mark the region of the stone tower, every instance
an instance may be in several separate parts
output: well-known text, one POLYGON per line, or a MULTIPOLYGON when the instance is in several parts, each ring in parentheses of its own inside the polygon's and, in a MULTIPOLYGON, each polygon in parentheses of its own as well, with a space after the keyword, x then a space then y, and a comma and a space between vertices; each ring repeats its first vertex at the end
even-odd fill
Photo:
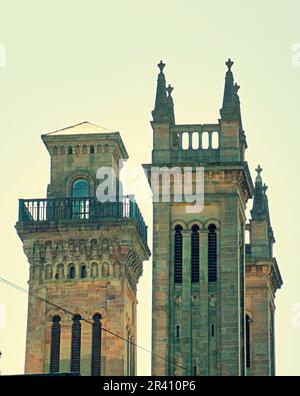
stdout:
POLYGON ((46 199, 20 200, 18 221, 16 228, 30 265, 29 291, 44 300, 29 295, 25 373, 79 372, 83 375, 135 375, 136 367, 136 288, 143 269, 143 261, 149 258, 150 253, 147 244, 147 228, 135 201, 121 196, 116 186, 117 196, 106 202, 101 202, 96 198, 97 184, 97 172, 99 168, 113 169, 118 182, 120 160, 126 160, 128 156, 119 133, 106 130, 98 126, 86 122, 41 136, 51 157, 51 178, 46 199))
POLYGON ((275 308, 274 300, 276 291, 282 286, 282 281, 276 258, 273 257, 273 245, 275 241, 271 224, 267 194, 266 195, 267 185, 263 185, 261 175, 262 169, 258 165, 255 185, 255 189, 253 205, 250 222, 246 227, 250 234, 250 243, 246 245, 246 324, 247 374, 253 376, 263 375, 264 376, 275 375, 275 326, 274 322, 275 308))
MULTIPOLYGON (((160 188, 158 198, 153 201, 153 251, 152 370, 152 375, 246 375, 245 251, 246 203, 254 195, 254 188, 244 155, 247 144, 242 122, 238 92, 239 86, 235 84, 231 69, 234 62, 228 59, 223 102, 220 112, 221 118, 214 124, 176 124, 171 86, 167 87, 163 70, 165 65, 160 61, 155 106, 152 115, 153 142, 152 163, 144 166, 153 189, 154 179, 160 188), (197 187, 197 169, 203 169, 204 205, 197 206, 184 196, 182 200, 178 199, 178 188, 183 191, 187 184, 197 187), (171 193, 167 197, 165 187, 170 182, 171 193), (188 167, 191 171, 189 178, 182 175, 188 167), (157 174, 153 179, 154 169, 157 174)), ((266 299, 266 293, 271 290, 266 276, 252 281, 263 282, 261 296, 266 299)), ((263 244, 252 240, 252 252, 263 253, 256 247, 263 244)), ((258 319, 267 306, 267 300, 263 300, 265 305, 257 314, 258 319)), ((260 341, 259 329, 252 335, 260 341)), ((254 234, 255 222, 253 218, 250 226, 254 234)), ((253 354, 260 353, 258 345, 253 354)), ((270 297, 269 305, 273 304, 270 297)))

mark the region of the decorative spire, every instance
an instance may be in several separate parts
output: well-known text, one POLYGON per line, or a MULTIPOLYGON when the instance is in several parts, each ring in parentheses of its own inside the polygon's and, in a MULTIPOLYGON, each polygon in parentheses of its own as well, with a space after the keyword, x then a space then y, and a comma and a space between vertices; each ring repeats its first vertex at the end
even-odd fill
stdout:
POLYGON ((167 90, 168 95, 167 99, 169 115, 170 115, 170 119, 173 124, 175 124, 174 104, 173 99, 171 95, 174 88, 169 84, 166 90, 167 90))
POLYGON ((231 69, 234 63, 230 58, 225 63, 228 69, 226 73, 225 82, 223 101, 222 109, 220 110, 221 118, 226 121, 237 120, 239 119, 237 101, 239 101, 237 94, 239 87, 240 86, 234 85, 234 81, 233 74, 231 69))
POLYGON ((266 190, 267 188, 265 184, 263 186, 262 180, 261 173, 263 170, 259 164, 256 170, 257 174, 255 182, 255 188, 253 206, 251 212, 251 216, 253 220, 265 220, 269 221, 268 204, 266 197, 266 190))
POLYGON ((168 103, 166 87, 166 83, 165 76, 163 72, 165 65, 161 60, 159 64, 158 65, 159 70, 160 68, 160 73, 158 74, 157 85, 155 104, 155 107, 153 111, 152 110, 153 121, 158 122, 170 121, 169 109, 168 108, 168 103))

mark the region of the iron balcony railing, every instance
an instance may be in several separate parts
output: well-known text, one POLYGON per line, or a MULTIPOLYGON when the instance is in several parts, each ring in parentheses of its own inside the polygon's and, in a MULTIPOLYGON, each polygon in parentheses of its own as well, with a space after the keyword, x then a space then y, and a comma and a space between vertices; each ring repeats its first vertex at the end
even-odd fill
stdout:
POLYGON ((101 203, 95 197, 80 198, 60 198, 38 199, 19 199, 19 222, 26 223, 46 222, 53 223, 61 221, 100 221, 104 218, 132 218, 136 220, 138 231, 143 239, 147 244, 147 227, 137 204, 135 201, 126 197, 122 198, 117 202, 107 202, 101 203))

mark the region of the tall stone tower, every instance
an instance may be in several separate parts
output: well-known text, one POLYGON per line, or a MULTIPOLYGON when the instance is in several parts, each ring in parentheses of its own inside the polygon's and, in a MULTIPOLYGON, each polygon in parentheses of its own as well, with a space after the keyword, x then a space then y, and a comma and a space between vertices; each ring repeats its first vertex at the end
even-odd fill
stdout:
MULTIPOLYGON (((228 59, 223 102, 220 112, 221 118, 214 124, 176 124, 171 86, 167 87, 163 70, 165 65, 160 61, 155 104, 152 123, 153 138, 152 164, 144 165, 149 181, 153 181, 153 170, 170 171, 168 178, 160 178, 160 196, 153 203, 153 271, 152 346, 153 350, 152 375, 246 375, 246 321, 245 298, 245 251, 246 203, 255 193, 247 163, 244 156, 247 145, 242 123, 238 92, 239 86, 235 84, 231 69, 234 62, 228 59), (204 172, 204 207, 198 207, 185 198, 180 202, 175 196, 182 181, 182 191, 188 183, 193 185, 195 191, 197 184, 197 168, 202 168, 204 172), (164 189, 169 181, 171 188, 170 201, 166 197, 164 189), (183 177, 185 167, 193 170, 189 180, 183 177)), ((268 290, 267 280, 260 277, 256 282, 263 281, 262 291, 264 299, 268 290)), ((258 253, 256 246, 261 246, 262 241, 257 242, 253 233, 252 251, 258 253)), ((253 335, 261 341, 258 329, 253 335)), ((253 218, 250 228, 257 227, 253 218)), ((260 353, 258 347, 253 353, 260 353)))
POLYGON ((275 293, 282 285, 282 281, 276 258, 273 257, 273 245, 275 241, 271 224, 267 194, 266 195, 267 185, 263 185, 261 175, 262 169, 258 165, 255 186, 255 190, 250 222, 246 227, 250 234, 250 243, 246 245, 246 324, 247 374, 253 376, 263 375, 264 376, 275 375, 275 324, 274 320, 275 312, 275 293))
POLYGON ((16 228, 23 245, 30 267, 29 290, 44 301, 29 295, 25 373, 79 372, 83 375, 134 375, 136 371, 136 294, 136 288, 143 269, 143 261, 149 258, 150 253, 147 244, 147 228, 135 201, 120 196, 117 190, 116 202, 99 202, 96 197, 97 181, 97 169, 104 167, 114 170, 117 181, 119 177, 119 161, 129 158, 119 133, 106 130, 98 126, 85 122, 80 124, 41 136, 51 156, 51 178, 46 199, 20 200, 19 219, 16 228))

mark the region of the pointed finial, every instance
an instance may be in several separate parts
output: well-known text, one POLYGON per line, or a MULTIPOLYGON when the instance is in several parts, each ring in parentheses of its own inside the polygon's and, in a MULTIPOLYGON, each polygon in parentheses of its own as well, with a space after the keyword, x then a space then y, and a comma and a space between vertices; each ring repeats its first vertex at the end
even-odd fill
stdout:
POLYGON ((257 174, 258 172, 258 176, 260 176, 260 175, 263 170, 259 164, 257 168, 256 169, 257 174))
POLYGON ((169 96, 171 96, 171 94, 174 88, 169 84, 167 88, 166 89, 168 93, 169 96))
POLYGON ((237 94, 240 88, 240 86, 236 83, 235 82, 234 89, 234 93, 237 94))
POLYGON ((266 220, 270 222, 269 216, 268 203, 267 195, 266 193, 267 187, 265 183, 263 185, 262 180, 261 173, 263 170, 260 165, 256 168, 257 176, 255 182, 255 187, 253 205, 251 212, 252 221, 253 220, 266 220))
POLYGON ((257 182, 255 183, 262 183, 261 173, 263 170, 259 164, 257 168, 256 167, 257 176, 255 181, 257 182))
POLYGON ((161 73, 162 73, 165 66, 165 65, 162 61, 162 59, 158 65, 158 69, 159 68, 161 73))
POLYGON ((230 71, 232 66, 234 63, 230 58, 229 58, 227 62, 225 62, 226 66, 227 66, 229 71, 230 71))
POLYGON ((166 90, 168 94, 167 99, 168 105, 168 109, 170 117, 171 122, 174 124, 175 124, 175 119, 174 106, 173 99, 171 95, 172 91, 173 91, 173 87, 169 84, 166 89, 166 90))

